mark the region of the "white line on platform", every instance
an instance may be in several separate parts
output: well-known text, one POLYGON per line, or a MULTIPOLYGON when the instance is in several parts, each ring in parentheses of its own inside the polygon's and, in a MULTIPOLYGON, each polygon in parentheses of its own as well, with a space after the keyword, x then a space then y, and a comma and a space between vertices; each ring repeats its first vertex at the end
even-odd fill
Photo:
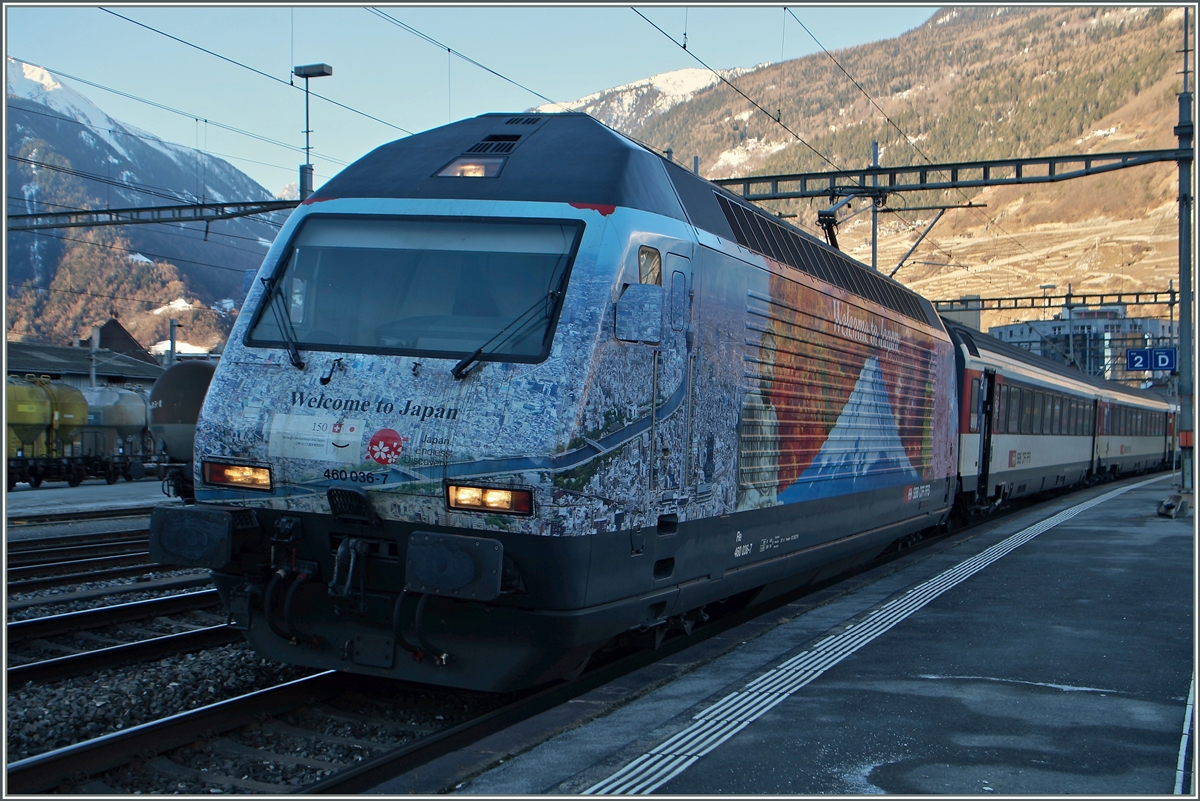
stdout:
MULTIPOLYGON (((615 773, 585 790, 583 794, 649 794, 676 776, 793 693, 945 592, 1042 533, 1106 501, 1165 478, 1161 476, 1114 490, 1064 510, 1013 535, 912 589, 875 610, 863 620, 824 640, 748 683, 743 690, 727 696, 693 717, 696 722, 615 773)), ((1193 699, 1189 692, 1188 712, 1177 780, 1177 790, 1183 780, 1182 769, 1193 699)))
MULTIPOLYGON (((1185 713, 1177 766, 1174 794, 1182 794, 1185 777, 1185 766, 1191 733, 1194 704, 1195 678, 1195 673, 1193 672, 1189 690, 1185 713)), ((1195 768, 1193 764, 1193 777, 1195 772, 1195 768)))

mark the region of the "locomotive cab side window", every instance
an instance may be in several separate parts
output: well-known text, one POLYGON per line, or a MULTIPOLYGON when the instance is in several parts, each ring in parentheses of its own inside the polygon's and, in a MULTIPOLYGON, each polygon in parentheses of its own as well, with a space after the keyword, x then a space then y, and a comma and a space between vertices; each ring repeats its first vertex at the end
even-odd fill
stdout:
POLYGON ((647 246, 640 246, 638 256, 640 283, 662 286, 662 261, 660 252, 655 248, 647 246))

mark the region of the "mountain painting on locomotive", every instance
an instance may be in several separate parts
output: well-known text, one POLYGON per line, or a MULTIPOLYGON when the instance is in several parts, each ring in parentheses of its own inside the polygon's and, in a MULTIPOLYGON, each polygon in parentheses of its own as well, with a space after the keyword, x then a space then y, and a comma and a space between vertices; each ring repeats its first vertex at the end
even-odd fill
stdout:
POLYGON ((195 431, 195 506, 155 511, 151 550, 162 563, 209 566, 234 619, 259 651, 275 660, 489 690, 512 689, 573 674, 604 643, 621 635, 690 626, 714 602, 742 603, 832 573, 948 516, 957 470, 955 363, 951 341, 929 302, 584 115, 491 114, 387 144, 348 167, 300 206, 272 246, 216 371, 195 431))

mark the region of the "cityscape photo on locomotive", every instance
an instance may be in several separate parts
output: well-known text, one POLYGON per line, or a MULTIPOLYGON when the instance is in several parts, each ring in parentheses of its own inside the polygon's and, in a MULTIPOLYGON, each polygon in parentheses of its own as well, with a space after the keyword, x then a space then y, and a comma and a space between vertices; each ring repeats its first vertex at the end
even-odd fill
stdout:
POLYGON ((927 300, 582 114, 488 114, 385 145, 343 170, 297 209, 272 245, 213 377, 195 432, 195 505, 154 511, 151 554, 165 564, 209 567, 233 621, 263 655, 278 661, 485 690, 509 690, 576 674, 596 650, 620 637, 689 628, 711 609, 737 607, 840 572, 894 543, 1009 497, 1096 478, 1102 472, 1150 469, 1169 460, 1168 405, 1148 394, 1037 366, 1045 361, 980 344, 990 337, 946 326, 927 300), (1129 433, 1102 435, 1109 408, 1147 420, 1129 433), (1007 399, 1003 428, 994 426, 992 396, 1007 399))

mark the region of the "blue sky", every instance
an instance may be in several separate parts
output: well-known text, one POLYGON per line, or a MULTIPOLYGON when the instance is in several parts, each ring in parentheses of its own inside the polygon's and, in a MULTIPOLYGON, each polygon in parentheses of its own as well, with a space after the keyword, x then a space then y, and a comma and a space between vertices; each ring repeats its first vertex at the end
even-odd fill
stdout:
MULTIPOLYGON (((311 81, 311 90, 385 121, 395 128, 312 98, 312 141, 318 186, 346 164, 381 144, 406 135, 486 112, 523 110, 544 103, 541 98, 446 52, 446 46, 553 100, 565 101, 663 72, 699 66, 689 51, 714 68, 746 67, 800 57, 820 48, 782 6, 637 6, 638 10, 678 41, 687 33, 687 53, 626 6, 378 6, 382 11, 442 44, 437 46, 357 6, 196 7, 133 5, 107 9, 287 82, 292 65, 324 62, 334 66, 334 75, 311 81)), ((303 146, 304 105, 302 92, 120 18, 97 7, 6 7, 6 55, 187 112, 179 115, 63 77, 64 81, 116 118, 173 141, 221 155, 273 192, 294 179, 303 154, 204 124, 204 118, 299 147, 303 146)), ((829 50, 895 37, 927 21, 936 7, 788 7, 829 50)))

